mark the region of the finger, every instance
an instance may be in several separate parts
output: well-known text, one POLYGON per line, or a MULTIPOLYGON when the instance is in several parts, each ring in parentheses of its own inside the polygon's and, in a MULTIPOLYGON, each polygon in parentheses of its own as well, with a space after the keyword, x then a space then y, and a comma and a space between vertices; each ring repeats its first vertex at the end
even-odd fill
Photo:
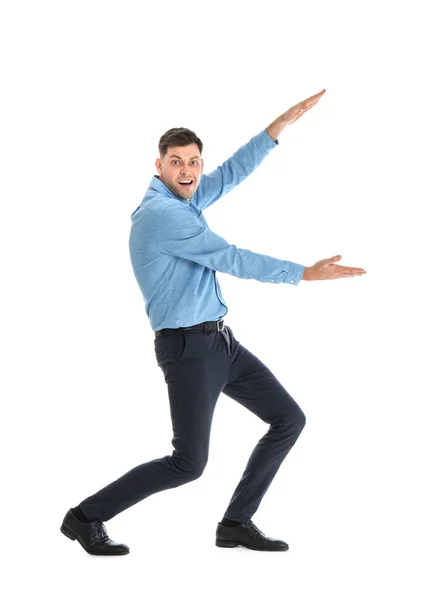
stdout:
POLYGON ((338 265, 338 268, 343 269, 343 272, 350 273, 361 274, 365 274, 366 272, 365 270, 361 268, 349 267, 338 265))
POLYGON ((293 122, 314 106, 318 101, 316 101, 308 105, 304 105, 303 102, 301 106, 299 109, 300 112, 292 122, 293 122))
POLYGON ((306 99, 304 102, 307 103, 311 101, 316 99, 316 101, 318 101, 326 91, 324 88, 322 91, 306 99))
POLYGON ((360 276, 366 273, 362 271, 354 271, 348 270, 350 271, 341 271, 340 276, 343 277, 351 277, 360 276))
POLYGON ((353 269, 342 267, 338 267, 334 266, 334 271, 332 271, 338 275, 345 277, 354 276, 359 276, 367 273, 364 270, 360 269, 353 269))
POLYGON ((332 277, 334 279, 346 278, 350 277, 349 278, 357 276, 351 273, 340 272, 332 277))
POLYGON ((317 100, 309 102, 306 100, 296 105, 296 107, 300 112, 300 113, 296 118, 295 120, 311 108, 317 103, 319 99, 317 99, 317 100))
POLYGON ((305 105, 309 108, 313 106, 318 103, 320 98, 314 98, 316 99, 309 100, 304 102, 305 105))
POLYGON ((323 91, 305 100, 298 103, 292 107, 290 108, 300 110, 304 112, 314 106, 319 100, 325 91, 324 89, 323 91))
POLYGON ((303 109, 304 112, 307 112, 305 111, 309 110, 318 103, 318 100, 311 102, 306 104, 303 109))

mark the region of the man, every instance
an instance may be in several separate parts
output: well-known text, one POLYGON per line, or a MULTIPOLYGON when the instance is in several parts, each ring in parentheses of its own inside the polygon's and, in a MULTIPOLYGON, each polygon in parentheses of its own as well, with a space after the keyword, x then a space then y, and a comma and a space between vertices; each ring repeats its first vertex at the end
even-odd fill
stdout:
POLYGON ((215 271, 264 282, 298 284, 300 280, 311 281, 363 275, 365 270, 335 264, 342 256, 321 260, 310 267, 237 248, 209 229, 202 211, 245 179, 278 143, 277 139, 282 130, 316 104, 325 90, 290 108, 210 174, 203 175, 202 143, 195 133, 184 128, 173 128, 162 136, 159 143, 160 156, 156 161, 157 174, 153 177, 144 199, 131 216, 132 224, 129 243, 132 266, 145 301, 145 309, 155 334, 156 358, 167 382, 173 431, 173 454, 137 466, 67 512, 60 530, 70 538, 79 542, 89 554, 128 554, 129 547, 109 540, 104 522, 150 495, 198 479, 207 464, 211 425, 215 404, 221 392, 241 403, 269 425, 269 429, 254 449, 242 477, 216 530, 216 545, 220 547, 244 546, 254 550, 283 551, 288 549, 286 542, 265 536, 251 520, 282 462, 304 428, 305 416, 297 404, 266 366, 237 340, 222 318, 227 312, 215 271))

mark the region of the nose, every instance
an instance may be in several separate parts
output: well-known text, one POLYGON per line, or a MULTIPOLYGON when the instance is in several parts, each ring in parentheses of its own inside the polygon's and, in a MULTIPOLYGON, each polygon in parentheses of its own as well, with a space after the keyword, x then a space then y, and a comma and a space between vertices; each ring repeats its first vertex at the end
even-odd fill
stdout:
POLYGON ((189 166, 183 165, 181 168, 181 174, 182 176, 186 176, 191 173, 190 172, 189 166))

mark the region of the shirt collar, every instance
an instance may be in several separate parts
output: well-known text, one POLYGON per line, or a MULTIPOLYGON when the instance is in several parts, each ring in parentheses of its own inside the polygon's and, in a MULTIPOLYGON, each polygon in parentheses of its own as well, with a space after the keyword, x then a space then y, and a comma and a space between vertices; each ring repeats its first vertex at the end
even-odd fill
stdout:
POLYGON ((181 201, 186 203, 188 201, 178 197, 161 181, 158 175, 154 175, 151 180, 150 185, 152 187, 157 191, 167 196, 168 197, 174 198, 181 201))

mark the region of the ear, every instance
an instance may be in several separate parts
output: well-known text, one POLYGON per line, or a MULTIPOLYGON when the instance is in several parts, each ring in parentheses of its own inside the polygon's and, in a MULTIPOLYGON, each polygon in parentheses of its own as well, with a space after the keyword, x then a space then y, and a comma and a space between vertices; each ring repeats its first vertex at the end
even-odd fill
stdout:
POLYGON ((204 161, 202 157, 201 162, 201 174, 203 174, 204 166, 204 161))
POLYGON ((162 162, 160 158, 157 158, 155 163, 156 167, 157 170, 160 175, 162 174, 162 162))

